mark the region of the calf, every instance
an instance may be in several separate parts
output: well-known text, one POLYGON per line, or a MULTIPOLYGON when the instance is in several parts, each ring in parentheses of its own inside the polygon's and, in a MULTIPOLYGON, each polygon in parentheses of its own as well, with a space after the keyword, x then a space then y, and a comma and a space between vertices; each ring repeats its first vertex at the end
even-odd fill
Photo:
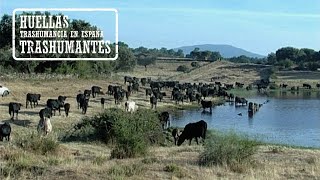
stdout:
POLYGON ((179 129, 175 128, 174 130, 173 128, 172 135, 174 139, 174 144, 177 145, 177 141, 181 133, 179 129))
POLYGON ((16 119, 18 119, 18 113, 22 105, 21 103, 11 102, 9 104, 9 113, 12 121, 13 119, 14 121, 14 113, 16 113, 16 119))
POLYGON ((0 124, 0 141, 3 141, 3 137, 4 138, 8 141, 10 141, 11 127, 9 123, 7 122, 3 123, 5 124, 0 124))
POLYGON ((212 113, 212 109, 213 103, 212 101, 207 101, 201 100, 201 104, 204 112, 206 108, 209 108, 210 109, 210 113, 212 113))
POLYGON ((26 96, 26 108, 27 108, 29 101, 30 103, 31 108, 32 108, 32 104, 33 102, 33 106, 34 108, 37 104, 38 106, 38 101, 40 101, 41 95, 39 94, 34 94, 28 93, 26 96))
POLYGON ((156 97, 152 95, 150 98, 151 109, 154 109, 152 108, 156 109, 157 103, 157 98, 156 97))
POLYGON ((101 98, 101 102, 100 100, 102 108, 103 109, 104 109, 105 99, 106 98, 101 98))
POLYGON ((136 107, 136 106, 135 102, 131 101, 126 101, 125 104, 125 109, 128 113, 129 112, 133 113, 135 111, 136 107))
POLYGON ((186 125, 183 131, 180 136, 179 136, 177 145, 180 146, 187 138, 189 141, 189 145, 191 145, 191 141, 194 137, 198 145, 198 137, 200 137, 204 140, 206 136, 207 127, 207 123, 203 120, 201 120, 199 121, 194 123, 190 123, 186 125))
POLYGON ((163 129, 165 129, 165 128, 170 126, 170 119, 169 119, 170 117, 169 112, 165 111, 166 112, 161 112, 159 115, 159 119, 163 129))
POLYGON ((67 118, 70 110, 70 104, 69 103, 65 103, 64 106, 64 108, 65 112, 67 118))

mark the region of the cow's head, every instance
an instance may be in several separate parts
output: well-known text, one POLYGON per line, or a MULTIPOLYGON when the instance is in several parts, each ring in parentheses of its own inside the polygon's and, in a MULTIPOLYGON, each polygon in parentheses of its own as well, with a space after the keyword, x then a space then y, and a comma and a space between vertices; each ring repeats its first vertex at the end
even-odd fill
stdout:
POLYGON ((184 131, 179 132, 181 133, 178 132, 178 136, 177 134, 178 138, 178 140, 177 145, 180 146, 185 140, 186 139, 184 131))

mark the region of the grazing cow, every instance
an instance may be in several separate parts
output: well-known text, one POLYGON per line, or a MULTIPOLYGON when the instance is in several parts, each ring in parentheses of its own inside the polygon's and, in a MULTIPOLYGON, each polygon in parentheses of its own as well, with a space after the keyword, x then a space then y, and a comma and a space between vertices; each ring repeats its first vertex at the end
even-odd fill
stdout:
POLYGON ((41 132, 45 134, 43 135, 46 135, 52 131, 52 125, 50 120, 51 119, 46 117, 44 118, 39 120, 39 122, 37 128, 38 133, 42 133, 41 132))
POLYGON ((81 99, 85 99, 85 95, 83 94, 78 94, 76 98, 77 102, 77 107, 79 110, 80 106, 81 99))
POLYGON ((123 90, 119 90, 114 92, 114 96, 115 104, 120 104, 122 101, 125 95, 125 92, 123 90))
POLYGON ((280 88, 282 88, 286 89, 288 85, 283 83, 281 85, 280 83, 280 88))
POLYGON ((102 88, 98 86, 92 86, 91 90, 92 96, 94 99, 97 95, 98 94, 103 93, 100 91, 102 88))
POLYGON ((54 115, 52 113, 52 109, 47 107, 42 109, 39 111, 39 113, 40 119, 49 118, 50 118, 54 115))
POLYGON ((200 137, 204 140, 206 136, 207 127, 207 123, 203 120, 201 120, 199 121, 194 123, 190 123, 186 125, 183 131, 180 136, 179 136, 177 145, 180 146, 186 139, 189 140, 189 145, 191 145, 191 141, 194 137, 198 145, 198 137, 200 137))
POLYGON ((105 99, 106 98, 101 98, 101 103, 102 109, 104 109, 105 99))
POLYGON ((107 94, 109 95, 113 95, 114 91, 114 89, 112 85, 109 85, 108 88, 107 94))
POLYGON ((316 86, 318 88, 320 88, 320 83, 317 83, 316 86))
POLYGON ((3 123, 5 124, 0 124, 0 141, 3 141, 4 137, 7 141, 10 141, 11 127, 9 123, 7 122, 3 123))
POLYGON ((172 135, 174 139, 174 144, 177 145, 177 141, 181 133, 179 129, 175 128, 174 130, 173 128, 172 135))
POLYGON ((136 105, 134 101, 126 101, 125 104, 125 109, 128 113, 129 112, 133 113, 135 110, 137 106, 136 105))
POLYGON ((311 89, 312 88, 310 84, 304 83, 303 82, 303 87, 308 88, 306 89, 311 89))
POLYGON ((37 104, 38 106, 38 101, 40 101, 41 95, 39 94, 34 94, 28 93, 26 96, 26 108, 27 108, 29 101, 30 103, 31 108, 32 108, 32 104, 33 102, 33 106, 34 108, 37 104))
POLYGON ((138 92, 139 90, 139 84, 140 83, 137 82, 133 83, 132 88, 132 92, 138 92))
POLYGON ((64 108, 65 112, 67 118, 70 110, 70 104, 69 103, 65 103, 64 106, 64 108))
POLYGON ((16 119, 18 119, 18 113, 22 105, 21 103, 11 102, 9 104, 9 113, 12 121, 13 119, 14 121, 14 113, 16 113, 16 119))
POLYGON ((152 110, 153 108, 156 109, 157 103, 157 98, 156 97, 152 95, 150 98, 151 108, 152 110))
POLYGON ((213 103, 212 101, 207 101, 201 100, 201 104, 204 112, 206 108, 209 108, 210 109, 210 113, 212 113, 212 109, 213 103))
POLYGON ((165 128, 170 126, 170 117, 169 112, 165 111, 166 112, 161 112, 159 115, 159 119, 163 129, 165 129, 165 128))

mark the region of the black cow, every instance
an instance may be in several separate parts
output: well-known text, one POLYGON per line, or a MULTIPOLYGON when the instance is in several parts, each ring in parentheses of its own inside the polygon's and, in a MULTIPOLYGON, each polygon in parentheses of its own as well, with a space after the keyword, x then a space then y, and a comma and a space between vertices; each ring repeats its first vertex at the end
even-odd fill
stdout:
POLYGON ((190 123, 186 125, 183 131, 180 136, 179 136, 177 145, 180 146, 186 139, 189 140, 189 145, 191 145, 191 141, 194 137, 198 145, 198 137, 200 137, 204 140, 206 136, 207 127, 207 123, 203 120, 201 120, 199 121, 194 123, 190 123))
POLYGON ((151 96, 152 94, 152 90, 149 88, 148 88, 144 91, 146 91, 146 99, 148 95, 151 96))
POLYGON ((69 103, 65 103, 64 106, 64 108, 65 112, 67 118, 70 110, 70 104, 69 103))
POLYGON ((3 141, 3 137, 4 138, 8 141, 10 141, 11 127, 9 123, 7 122, 3 123, 5 124, 0 124, 0 141, 3 141))
POLYGON ((31 108, 32 108, 32 104, 33 102, 33 106, 34 108, 37 104, 38 106, 38 101, 40 101, 41 95, 39 94, 34 94, 28 93, 26 96, 26 108, 27 108, 29 101, 30 103, 31 108))
POLYGON ((312 88, 310 84, 304 83, 303 82, 303 87, 308 88, 306 89, 311 89, 312 88))
POLYGON ((89 100, 88 98, 84 98, 80 100, 80 108, 82 109, 82 113, 85 114, 86 114, 88 106, 89 100))
POLYGON ((100 100, 102 108, 103 109, 104 109, 105 99, 106 98, 101 98, 101 102, 100 100))
POLYGON ((22 105, 21 103, 11 102, 9 104, 9 113, 12 121, 13 119, 14 121, 14 113, 16 113, 16 119, 18 119, 18 113, 22 105))
POLYGON ((157 103, 157 98, 156 97, 152 95, 150 98, 151 108, 152 110, 154 106, 155 110, 156 109, 157 103))
POLYGON ((165 128, 170 126, 170 119, 169 119, 170 117, 169 112, 165 111, 166 112, 161 112, 159 115, 159 119, 163 129, 165 129, 165 128))
POLYGON ((84 91, 84 95, 90 97, 90 96, 92 92, 92 91, 87 89, 85 90, 84 91))
POLYGON ((247 105, 248 101, 244 98, 241 98, 236 96, 235 99, 235 106, 239 104, 243 105, 247 105))
POLYGON ((138 92, 139 90, 139 84, 140 83, 137 82, 133 83, 132 88, 133 92, 138 92))
POLYGON ((58 100, 62 103, 62 107, 61 105, 62 108, 67 97, 65 96, 58 96, 58 100))
POLYGON ((47 102, 47 107, 51 109, 53 112, 54 117, 55 115, 55 111, 57 110, 59 111, 59 115, 61 115, 61 106, 62 108, 64 104, 65 103, 57 99, 48 99, 47 102))
POLYGON ((83 94, 78 94, 76 97, 77 103, 77 107, 79 110, 80 106, 81 99, 85 99, 85 95, 83 94))
POLYGON ((145 78, 141 78, 140 83, 141 81, 142 86, 145 86, 146 82, 147 84, 147 79, 145 78))
POLYGON ((244 84, 242 83, 237 82, 236 81, 235 86, 239 88, 243 88, 244 84))
POLYGON ((317 83, 316 86, 318 88, 320 88, 320 83, 317 83))
POLYGON ((204 112, 206 108, 209 108, 210 109, 210 113, 212 113, 212 109, 213 103, 214 102, 210 101, 201 100, 201 104, 204 112))
POLYGON ((93 99, 94 98, 98 95, 96 94, 100 94, 103 92, 100 91, 102 88, 98 86, 92 86, 91 91, 93 99))
POLYGON ((113 95, 114 91, 114 89, 112 85, 109 85, 108 88, 107 94, 112 95, 113 95))
POLYGON ((120 101, 121 103, 124 97, 126 92, 125 91, 121 89, 122 90, 118 90, 114 92, 114 96, 115 104, 120 104, 120 101))
POLYGON ((41 109, 39 112, 40 119, 49 118, 51 118, 53 116, 52 111, 52 109, 48 107, 41 109))

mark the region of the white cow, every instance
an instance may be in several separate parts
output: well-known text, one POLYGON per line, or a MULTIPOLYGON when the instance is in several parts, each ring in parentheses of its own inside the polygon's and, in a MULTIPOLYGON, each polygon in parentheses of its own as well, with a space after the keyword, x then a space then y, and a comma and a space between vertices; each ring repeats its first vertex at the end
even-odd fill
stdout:
POLYGON ((138 107, 135 103, 134 101, 126 101, 125 104, 125 109, 128 113, 129 112, 133 113, 138 107))
POLYGON ((52 131, 52 125, 50 119, 51 118, 44 117, 44 119, 40 119, 40 121, 39 121, 37 129, 39 133, 43 132, 46 135, 52 131))

